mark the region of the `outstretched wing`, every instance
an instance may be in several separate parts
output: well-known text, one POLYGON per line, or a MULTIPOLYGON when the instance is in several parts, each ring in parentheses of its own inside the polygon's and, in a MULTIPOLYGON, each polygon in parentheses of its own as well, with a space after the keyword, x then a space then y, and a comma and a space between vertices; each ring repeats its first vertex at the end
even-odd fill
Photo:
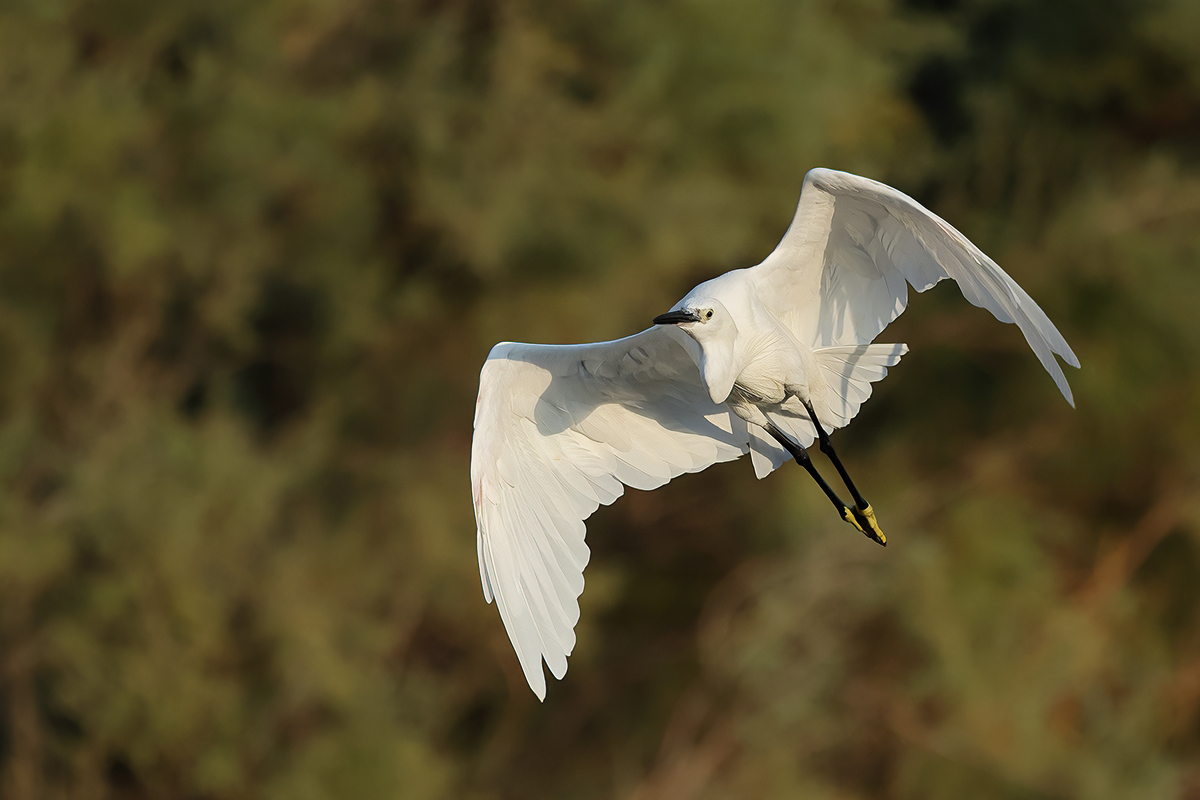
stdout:
POLYGON ((968 301, 991 312, 1000 322, 1017 323, 1025 338, 1066 399, 1073 405, 1072 392, 1054 354, 1076 368, 1080 364, 1059 331, 1035 302, 1010 276, 955 228, 900 191, 863 177, 825 169, 813 169, 807 174, 794 220, 780 244, 759 266, 751 268, 753 280, 762 282, 761 296, 799 337, 814 347, 868 344, 906 308, 908 284, 921 293, 943 279, 953 278, 968 301))
POLYGON ((735 459, 747 451, 749 435, 744 422, 709 398, 688 348, 696 345, 674 326, 659 326, 613 342, 561 346, 502 343, 493 348, 482 370, 475 419, 471 471, 481 577, 486 600, 495 600, 530 687, 543 700, 546 690, 542 659, 560 680, 574 645, 584 567, 589 557, 583 521, 601 504, 611 504, 629 486, 645 490, 656 488, 682 473, 699 471, 714 463, 735 459))

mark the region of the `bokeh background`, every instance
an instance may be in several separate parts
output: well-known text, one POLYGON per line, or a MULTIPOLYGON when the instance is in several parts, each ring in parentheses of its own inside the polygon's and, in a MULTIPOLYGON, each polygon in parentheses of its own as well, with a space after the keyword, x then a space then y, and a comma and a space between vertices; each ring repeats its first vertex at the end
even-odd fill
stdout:
POLYGON ((404 798, 930 798, 1200 798, 1200 4, 1192 0, 813 0, 797 2, 534 0, 7 0, 0 9, 0 789, 2 798, 404 798), (1041 303, 1082 359, 1070 410, 1012 326, 1001 326, 946 285, 920 296, 883 338, 913 348, 836 443, 891 538, 886 551, 847 528, 798 468, 756 482, 748 461, 728 463, 601 509, 588 524, 593 554, 571 670, 540 705, 525 685, 497 613, 480 591, 467 471, 478 368, 497 340, 567 342, 614 338, 641 329, 698 281, 765 256, 787 227, 805 171, 818 164, 869 175, 905 190, 967 232, 1041 303))

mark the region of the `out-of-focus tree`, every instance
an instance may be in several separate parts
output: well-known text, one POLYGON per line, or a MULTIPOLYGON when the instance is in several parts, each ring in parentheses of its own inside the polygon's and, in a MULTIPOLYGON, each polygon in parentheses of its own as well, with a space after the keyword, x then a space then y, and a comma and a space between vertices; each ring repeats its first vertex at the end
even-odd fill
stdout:
POLYGON ((1200 797, 1200 457, 1200 268, 1200 12, 1193 0, 960 0, 640 3, 357 0, 12 2, 0 9, 0 679, 0 797, 259 798, 796 797, 1200 797), (497 616, 479 592, 466 472, 477 369, 495 340, 586 341, 634 332, 700 279, 760 260, 785 230, 804 171, 823 164, 896 184, 948 218, 999 260, 1060 324, 1085 366, 1072 376, 1079 408, 1065 407, 1019 337, 942 287, 921 298, 885 335, 914 349, 838 441, 892 537, 886 552, 847 532, 797 469, 756 483, 747 463, 726 464, 601 510, 588 525, 593 554, 572 670, 540 706, 526 688, 497 616))

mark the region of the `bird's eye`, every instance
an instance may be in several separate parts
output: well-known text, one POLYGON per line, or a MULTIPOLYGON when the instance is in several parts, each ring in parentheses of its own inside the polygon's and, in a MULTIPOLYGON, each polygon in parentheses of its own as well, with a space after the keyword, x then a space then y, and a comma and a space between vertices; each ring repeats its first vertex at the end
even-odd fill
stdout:
POLYGON ((711 319, 713 315, 713 311, 712 309, 708 309, 705 313, 705 318, 706 320, 711 319))

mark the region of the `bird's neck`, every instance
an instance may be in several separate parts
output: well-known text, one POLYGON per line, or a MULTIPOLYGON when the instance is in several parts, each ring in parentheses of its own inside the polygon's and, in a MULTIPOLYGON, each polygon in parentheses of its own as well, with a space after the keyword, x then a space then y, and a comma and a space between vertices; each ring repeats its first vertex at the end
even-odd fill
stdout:
POLYGON ((713 403, 723 403, 728 399, 740 371, 736 346, 721 346, 717 343, 710 343, 709 346, 701 345, 701 356, 698 366, 703 381, 713 403))

